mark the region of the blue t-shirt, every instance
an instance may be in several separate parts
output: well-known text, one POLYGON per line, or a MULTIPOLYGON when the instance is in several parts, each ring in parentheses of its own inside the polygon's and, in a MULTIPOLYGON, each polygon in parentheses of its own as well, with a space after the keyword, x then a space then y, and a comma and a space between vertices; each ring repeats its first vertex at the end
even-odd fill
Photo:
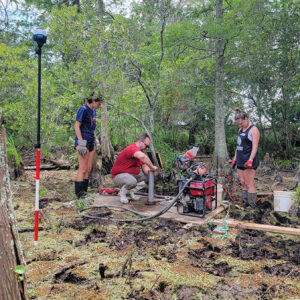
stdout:
MULTIPOLYGON (((80 130, 81 130, 82 137, 83 139, 88 141, 89 142, 94 141, 94 133, 96 126, 96 112, 95 107, 93 110, 88 107, 88 105, 83 105, 77 112, 76 121, 81 122, 80 130)), ((77 142, 77 137, 76 135, 75 142, 77 142)))

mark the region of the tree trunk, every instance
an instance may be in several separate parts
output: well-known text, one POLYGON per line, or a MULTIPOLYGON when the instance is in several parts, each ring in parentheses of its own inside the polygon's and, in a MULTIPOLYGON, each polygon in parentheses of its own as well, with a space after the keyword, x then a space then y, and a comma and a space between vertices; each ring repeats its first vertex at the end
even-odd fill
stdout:
MULTIPOLYGON (((299 183, 300 186, 300 164, 299 164, 296 170, 296 173, 294 178, 293 181, 295 185, 295 187, 297 187, 299 183)), ((299 201, 299 205, 300 207, 300 203, 299 201)))
POLYGON ((77 11, 79 14, 81 10, 80 1, 80 0, 73 0, 72 3, 72 5, 77 5, 77 11))
MULTIPOLYGON (((228 159, 228 155, 226 141, 225 137, 224 116, 225 112, 224 111, 224 43, 223 39, 219 36, 216 42, 216 82, 215 105, 215 139, 214 160, 214 164, 216 168, 218 173, 224 169, 224 166, 228 159)), ((216 9, 217 27, 221 26, 222 22, 223 14, 222 8, 223 0, 216 0, 216 9)))
POLYGON ((284 155, 285 159, 290 159, 291 157, 291 131, 289 125, 289 120, 288 116, 289 112, 289 103, 290 99, 288 83, 288 75, 286 71, 284 74, 284 82, 286 82, 286 87, 282 86, 283 106, 283 126, 285 141, 285 148, 284 155))
POLYGON ((194 146, 195 144, 195 139, 196 141, 195 135, 198 128, 198 124, 194 124, 190 127, 189 132, 189 137, 188 144, 194 146))
POLYGON ((104 1, 102 0, 98 0, 98 11, 100 16, 103 17, 104 13, 104 1))
POLYGON ((90 186, 98 188, 101 183, 101 175, 105 175, 110 174, 114 161, 114 152, 109 136, 107 128, 108 121, 107 110, 107 103, 104 102, 101 106, 101 137, 100 141, 101 147, 101 154, 96 151, 93 162, 92 170, 89 177, 90 186))
POLYGON ((100 157, 97 153, 97 151, 95 151, 95 153, 93 161, 91 173, 89 175, 89 186, 96 188, 97 188, 100 186, 101 182, 101 171, 102 167, 101 154, 100 157))
POLYGON ((107 104, 103 103, 101 109, 102 107, 101 114, 101 143, 102 163, 102 174, 104 175, 109 174, 113 165, 114 161, 114 150, 111 143, 108 132, 108 121, 107 104))
MULTIPOLYGON (((0 134, 0 166, 1 164, 0 173, 0 251, 0 299, 10 300, 23 299, 28 299, 25 279, 24 275, 22 281, 18 281, 17 275, 14 268, 18 265, 25 265, 20 242, 19 241, 12 200, 12 194, 10 188, 10 181, 7 162, 6 149, 6 135, 5 128, 2 126, 0 134)), ((1 119, 1 108, 0 110, 0 121, 1 119)))
POLYGON ((153 142, 154 140, 155 129, 154 122, 154 109, 153 105, 150 105, 149 109, 149 113, 150 131, 150 137, 151 141, 150 150, 152 154, 152 161, 154 165, 158 167, 159 166, 158 161, 156 157, 156 153, 153 142))

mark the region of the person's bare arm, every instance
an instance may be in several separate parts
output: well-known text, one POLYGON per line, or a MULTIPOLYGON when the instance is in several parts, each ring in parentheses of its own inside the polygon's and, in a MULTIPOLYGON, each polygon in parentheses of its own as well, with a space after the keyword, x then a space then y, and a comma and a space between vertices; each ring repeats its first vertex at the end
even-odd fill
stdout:
POLYGON ((74 125, 75 129, 75 133, 78 139, 81 140, 83 139, 81 134, 80 127, 82 123, 78 121, 75 121, 75 127, 74 125))
POLYGON ((258 148, 259 141, 260 137, 260 133, 257 127, 254 126, 249 132, 252 137, 252 150, 250 155, 249 160, 253 161, 254 158, 257 152, 258 148))
POLYGON ((234 155, 234 156, 232 160, 236 160, 237 153, 236 149, 234 155))
POLYGON ((149 173, 150 171, 151 173, 151 171, 148 165, 144 164, 142 166, 143 173, 146 175, 150 174, 149 173))
POLYGON ((155 172, 158 168, 152 164, 152 163, 148 156, 141 151, 138 151, 134 153, 134 157, 140 160, 149 167, 150 171, 155 172))

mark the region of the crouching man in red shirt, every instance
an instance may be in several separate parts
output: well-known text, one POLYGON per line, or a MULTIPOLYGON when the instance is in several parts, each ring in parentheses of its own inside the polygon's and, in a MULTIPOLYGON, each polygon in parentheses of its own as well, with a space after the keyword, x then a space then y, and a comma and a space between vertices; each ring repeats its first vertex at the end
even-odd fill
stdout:
POLYGON ((121 187, 119 195, 120 195, 120 203, 128 203, 127 193, 129 193, 131 200, 139 200, 139 197, 133 193, 147 186, 149 172, 155 172, 158 168, 154 166, 149 158, 146 154, 142 152, 150 147, 151 141, 148 135, 144 133, 139 135, 135 143, 132 144, 125 148, 118 156, 113 166, 111 173, 112 178, 115 184, 121 187))

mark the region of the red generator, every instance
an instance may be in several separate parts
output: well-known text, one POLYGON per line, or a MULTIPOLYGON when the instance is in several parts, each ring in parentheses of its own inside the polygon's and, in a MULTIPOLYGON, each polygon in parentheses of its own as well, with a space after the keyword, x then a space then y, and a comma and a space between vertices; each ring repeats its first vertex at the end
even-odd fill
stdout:
POLYGON ((177 210, 179 214, 201 217, 204 217, 207 211, 211 211, 217 208, 217 181, 214 177, 206 175, 203 176, 199 175, 194 175, 192 180, 188 183, 188 179, 184 178, 179 180, 179 192, 184 188, 181 198, 179 198, 179 202, 177 205, 177 210))

